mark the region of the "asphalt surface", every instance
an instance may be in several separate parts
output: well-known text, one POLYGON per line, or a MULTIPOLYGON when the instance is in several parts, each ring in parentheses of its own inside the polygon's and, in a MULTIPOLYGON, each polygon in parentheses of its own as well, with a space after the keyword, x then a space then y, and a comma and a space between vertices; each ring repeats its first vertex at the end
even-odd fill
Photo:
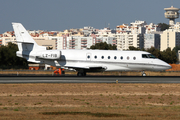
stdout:
POLYGON ((148 76, 144 77, 138 76, 129 76, 131 77, 125 76, 88 76, 84 77, 70 76, 0 76, 0 84, 18 83, 118 83, 116 82, 121 83, 180 83, 180 76, 176 77, 168 76, 162 77, 164 76, 158 77, 160 76, 154 77, 154 76, 152 77, 148 76))

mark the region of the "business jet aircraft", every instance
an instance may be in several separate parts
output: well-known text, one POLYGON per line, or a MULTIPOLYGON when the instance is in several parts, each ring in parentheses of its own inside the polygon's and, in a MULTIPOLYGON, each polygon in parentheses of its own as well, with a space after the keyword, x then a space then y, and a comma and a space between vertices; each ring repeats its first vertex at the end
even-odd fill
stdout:
POLYGON ((37 44, 29 34, 26 30, 21 23, 12 23, 14 29, 19 51, 16 52, 16 56, 24 58, 29 62, 38 63, 43 63, 58 67, 59 68, 61 68, 78 71, 77 76, 86 76, 86 72, 91 72, 112 71, 132 71, 134 70, 143 71, 141 75, 146 76, 144 72, 145 70, 158 71, 166 70, 171 68, 171 66, 165 62, 155 57, 151 54, 147 52, 141 51, 129 51, 107 50, 46 50, 46 47, 37 45, 37 44))

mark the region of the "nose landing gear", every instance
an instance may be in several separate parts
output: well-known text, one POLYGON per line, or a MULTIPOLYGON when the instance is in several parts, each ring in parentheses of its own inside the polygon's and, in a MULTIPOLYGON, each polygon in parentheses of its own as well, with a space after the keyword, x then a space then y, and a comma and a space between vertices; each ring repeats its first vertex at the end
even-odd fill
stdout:
POLYGON ((142 72, 142 76, 147 76, 145 72, 143 70, 142 72))

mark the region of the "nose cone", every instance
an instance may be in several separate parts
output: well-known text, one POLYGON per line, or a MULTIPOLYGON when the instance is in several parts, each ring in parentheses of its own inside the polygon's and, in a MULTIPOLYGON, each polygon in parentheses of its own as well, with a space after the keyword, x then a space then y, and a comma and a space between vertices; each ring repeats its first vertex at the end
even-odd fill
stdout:
POLYGON ((171 69, 173 67, 171 65, 167 64, 167 69, 171 69))
POLYGON ((173 67, 167 63, 163 61, 162 62, 162 63, 164 70, 171 69, 173 67))
POLYGON ((172 66, 165 62, 161 60, 157 60, 156 62, 157 68, 156 66, 156 70, 165 70, 173 68, 172 67, 172 66))

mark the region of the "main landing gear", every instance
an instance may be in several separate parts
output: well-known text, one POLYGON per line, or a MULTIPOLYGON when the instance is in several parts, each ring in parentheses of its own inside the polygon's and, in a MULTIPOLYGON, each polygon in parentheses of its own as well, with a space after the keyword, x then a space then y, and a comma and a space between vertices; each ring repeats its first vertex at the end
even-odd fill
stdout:
POLYGON ((79 72, 78 71, 77 76, 86 76, 86 72, 79 72))

